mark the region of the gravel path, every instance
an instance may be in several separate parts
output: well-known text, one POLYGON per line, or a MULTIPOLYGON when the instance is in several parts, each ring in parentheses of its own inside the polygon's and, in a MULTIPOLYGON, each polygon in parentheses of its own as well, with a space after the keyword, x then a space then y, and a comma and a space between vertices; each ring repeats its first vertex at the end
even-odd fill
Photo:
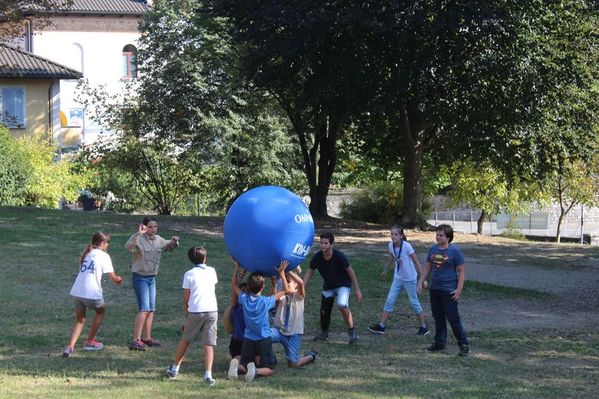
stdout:
POLYGON ((464 298, 460 303, 468 327, 473 331, 498 328, 535 328, 548 327, 563 330, 573 329, 578 330, 582 327, 599 326, 599 285, 596 271, 591 269, 573 270, 550 270, 537 267, 478 263, 477 259, 469 258, 467 266, 467 279, 512 287, 533 289, 554 294, 556 298, 550 300, 502 299, 481 301, 464 298))

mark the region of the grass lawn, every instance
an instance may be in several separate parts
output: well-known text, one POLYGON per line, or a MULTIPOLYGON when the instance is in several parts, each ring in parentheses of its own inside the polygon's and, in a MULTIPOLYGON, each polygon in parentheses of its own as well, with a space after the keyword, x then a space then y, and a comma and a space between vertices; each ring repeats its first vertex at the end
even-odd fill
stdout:
MULTIPOLYGON (((356 345, 349 346, 341 316, 334 312, 329 343, 313 343, 310 338, 318 331, 321 278, 316 274, 311 281, 306 302, 306 333, 303 350, 315 349, 322 353, 317 362, 299 370, 288 369, 281 346, 275 345, 279 366, 274 376, 249 384, 224 379, 229 362, 228 338, 219 322, 219 340, 213 372, 218 384, 209 389, 203 382, 202 351, 192 346, 176 381, 166 380, 164 371, 174 354, 183 317, 181 309, 181 278, 191 265, 186 258, 186 249, 193 244, 202 243, 208 248, 208 263, 216 268, 220 280, 217 291, 221 312, 227 306, 230 296, 229 282, 232 270, 222 237, 193 230, 202 227, 202 218, 159 217, 159 232, 162 236, 181 235, 182 248, 163 255, 159 277, 154 334, 165 345, 145 352, 132 352, 127 349, 137 308, 129 271, 130 256, 123 247, 142 217, 107 213, 89 213, 0 207, 0 398, 63 398, 67 397, 122 398, 152 397, 205 398, 387 398, 590 398, 599 396, 599 335, 594 331, 565 332, 554 330, 502 330, 501 325, 491 331, 470 331, 472 356, 459 359, 452 333, 445 353, 430 354, 425 351, 432 338, 415 336, 416 324, 403 297, 391 319, 386 336, 373 336, 365 328, 378 320, 389 285, 377 279, 383 263, 369 251, 353 251, 340 244, 338 248, 352 253, 350 260, 360 281, 365 298, 361 304, 352 298, 351 306, 361 338, 356 345), (60 356, 74 322, 73 306, 68 293, 78 270, 78 256, 95 231, 100 229, 112 235, 110 254, 117 273, 125 277, 124 285, 117 287, 108 280, 103 283, 107 312, 97 338, 107 345, 101 352, 84 352, 81 348, 87 325, 74 355, 66 360, 60 356)), ((482 283, 468 283, 464 294, 482 300, 500 295, 538 300, 545 300, 549 294, 482 283)), ((515 258, 524 259, 535 243, 509 248, 515 258)), ((497 250, 479 243, 475 257, 479 257, 497 250)), ((469 314, 462 314, 467 324, 469 314)), ((421 300, 428 301, 426 293, 421 300)))

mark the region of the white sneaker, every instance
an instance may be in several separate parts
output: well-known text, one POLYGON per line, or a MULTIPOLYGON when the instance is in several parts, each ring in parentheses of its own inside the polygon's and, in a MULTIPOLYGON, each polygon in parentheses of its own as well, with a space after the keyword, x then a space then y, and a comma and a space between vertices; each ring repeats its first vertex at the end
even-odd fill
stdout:
POLYGON ((247 372, 245 376, 245 381, 247 382, 251 382, 254 380, 256 373, 256 368, 254 362, 250 362, 247 366, 247 372))
POLYGON ((238 367, 239 363, 238 359, 234 358, 232 359, 231 359, 227 375, 228 380, 229 379, 234 380, 238 379, 238 367))

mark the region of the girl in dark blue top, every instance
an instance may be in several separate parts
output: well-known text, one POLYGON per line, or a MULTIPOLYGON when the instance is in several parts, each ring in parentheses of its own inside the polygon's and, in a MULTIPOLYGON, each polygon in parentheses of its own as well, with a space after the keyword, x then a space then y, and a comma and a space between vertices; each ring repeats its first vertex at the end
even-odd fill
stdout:
POLYGON ((453 230, 451 226, 443 224, 436 227, 436 238, 437 244, 430 248, 427 258, 427 265, 423 267, 422 273, 419 280, 417 289, 420 294, 424 288, 424 283, 430 271, 431 274, 430 293, 431 309, 435 322, 435 341, 427 350, 434 352, 445 349, 447 342, 447 322, 449 322, 460 349, 459 356, 467 356, 469 352, 469 344, 466 332, 458 310, 458 301, 462 292, 466 274, 463 255, 457 246, 451 244, 453 237, 453 230))

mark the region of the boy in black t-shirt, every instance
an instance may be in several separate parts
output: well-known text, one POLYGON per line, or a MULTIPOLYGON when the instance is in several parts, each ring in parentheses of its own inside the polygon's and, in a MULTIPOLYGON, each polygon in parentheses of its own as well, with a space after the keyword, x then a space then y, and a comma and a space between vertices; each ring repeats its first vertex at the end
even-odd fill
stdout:
POLYGON ((362 299, 362 294, 355 274, 346 256, 340 251, 333 249, 334 237, 332 233, 328 232, 323 232, 320 236, 320 251, 312 257, 309 268, 304 277, 304 286, 306 286, 314 272, 314 270, 318 270, 324 281, 321 299, 320 319, 321 329, 321 333, 314 338, 314 340, 327 340, 332 308, 336 297, 338 307, 348 327, 349 344, 355 343, 358 339, 358 335, 354 327, 352 316, 349 306, 349 295, 353 284, 356 298, 360 302, 362 299))

